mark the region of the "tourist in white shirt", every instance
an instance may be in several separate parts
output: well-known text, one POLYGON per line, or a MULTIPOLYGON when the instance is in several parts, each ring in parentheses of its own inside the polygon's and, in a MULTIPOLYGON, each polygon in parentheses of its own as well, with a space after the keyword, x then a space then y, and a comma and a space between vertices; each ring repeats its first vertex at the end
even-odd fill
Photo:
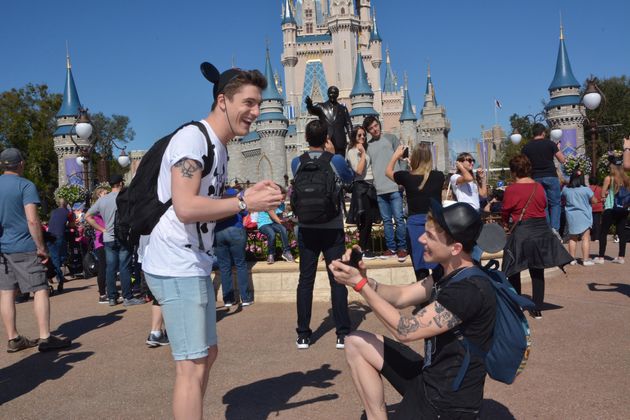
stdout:
POLYGON ((450 181, 452 190, 458 202, 464 202, 469 204, 478 211, 480 210, 480 196, 485 197, 487 194, 487 187, 483 168, 478 168, 475 177, 474 170, 475 159, 470 154, 465 152, 459 154, 456 160, 456 166, 457 172, 451 176, 450 181))

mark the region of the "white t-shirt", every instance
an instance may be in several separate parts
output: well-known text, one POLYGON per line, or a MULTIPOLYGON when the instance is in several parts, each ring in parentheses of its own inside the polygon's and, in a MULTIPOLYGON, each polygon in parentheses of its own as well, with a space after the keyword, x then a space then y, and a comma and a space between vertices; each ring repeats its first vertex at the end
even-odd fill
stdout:
MULTIPOLYGON (((162 216, 150 235, 150 240, 144 252, 143 270, 154 275, 174 277, 208 276, 212 270, 214 230, 216 222, 190 223, 185 224, 179 221, 172 205, 162 216)), ((191 125, 184 128, 174 135, 164 153, 162 160, 158 182, 158 197, 163 203, 171 199, 171 167, 185 157, 203 163, 203 157, 208 154, 206 138, 196 126, 191 125)), ((202 121, 206 128, 214 147, 214 157, 212 170, 201 181, 199 195, 219 199, 223 194, 227 177, 227 150, 206 121, 202 121)))
POLYGON ((456 198, 458 202, 462 202, 470 204, 475 210, 479 210, 480 206, 478 186, 477 186, 476 182, 472 181, 458 185, 457 180, 462 176, 459 174, 453 174, 450 179, 451 187, 456 198))

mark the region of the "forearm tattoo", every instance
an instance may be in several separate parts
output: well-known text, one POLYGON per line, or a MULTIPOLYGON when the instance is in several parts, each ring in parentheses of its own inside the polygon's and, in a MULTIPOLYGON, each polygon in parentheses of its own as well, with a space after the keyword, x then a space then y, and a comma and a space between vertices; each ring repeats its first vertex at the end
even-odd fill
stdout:
POLYGON ((420 328, 425 328, 431 326, 432 320, 427 323, 422 322, 420 318, 426 313, 426 308, 423 308, 417 315, 405 316, 401 316, 397 328, 397 332, 401 335, 405 336, 416 331, 420 328))
POLYGON ((461 323, 461 320, 437 302, 436 301, 434 306, 436 314, 433 320, 438 327, 441 328, 445 325, 449 330, 461 323))
POLYGON ((181 175, 186 178, 192 178, 195 172, 202 169, 201 163, 192 159, 187 158, 183 158, 173 165, 181 169, 181 175))

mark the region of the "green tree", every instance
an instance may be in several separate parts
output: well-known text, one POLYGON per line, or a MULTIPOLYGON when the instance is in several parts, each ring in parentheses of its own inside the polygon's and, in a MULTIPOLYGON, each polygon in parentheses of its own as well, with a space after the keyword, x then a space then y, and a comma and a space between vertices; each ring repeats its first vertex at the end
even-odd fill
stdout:
POLYGON ((118 153, 115 153, 115 148, 114 143, 121 147, 135 138, 135 131, 129 125, 129 117, 113 114, 110 118, 100 112, 90 115, 91 122, 93 126, 93 132, 90 138, 93 142, 96 155, 98 155, 93 157, 98 160, 97 166, 99 169, 99 181, 105 181, 107 177, 110 173, 122 173, 126 171, 117 164, 116 160, 118 153))
POLYGON ((62 95, 50 93, 46 84, 39 85, 27 84, 24 88, 14 89, 0 93, 0 148, 16 147, 23 152, 27 160, 25 171, 25 177, 35 183, 42 201, 43 209, 46 210, 48 205, 53 202, 53 195, 56 187, 57 159, 52 139, 56 127, 55 116, 61 105, 62 95))
POLYGON ((598 108, 594 110, 587 110, 586 113, 588 120, 585 124, 585 138, 587 154, 592 157, 592 142, 589 122, 596 123, 600 128, 598 131, 598 139, 596 147, 596 154, 598 157, 606 153, 610 149, 622 149, 623 137, 630 135, 630 78, 624 75, 619 77, 612 77, 607 79, 599 80, 597 84, 604 95, 604 99, 598 108), (611 132, 606 130, 601 127, 614 124, 621 124, 621 126, 613 128, 611 132))
POLYGON ((532 132, 533 124, 529 118, 524 116, 520 116, 517 114, 510 115, 510 124, 513 129, 517 129, 523 137, 519 144, 515 144, 510 141, 508 136, 508 141, 503 146, 498 155, 497 159, 493 162, 492 166, 503 168, 509 167, 509 161, 515 156, 521 153, 522 147, 533 137, 532 132))

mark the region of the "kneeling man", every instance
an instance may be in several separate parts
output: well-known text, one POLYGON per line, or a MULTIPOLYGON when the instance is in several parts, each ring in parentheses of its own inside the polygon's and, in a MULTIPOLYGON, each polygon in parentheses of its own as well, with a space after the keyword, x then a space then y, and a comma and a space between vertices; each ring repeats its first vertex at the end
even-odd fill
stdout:
POLYGON ((487 247, 479 238, 483 225, 478 212, 466 203, 460 203, 444 208, 437 202, 432 200, 424 234, 418 239, 424 246, 424 260, 440 264, 432 275, 414 284, 399 286, 380 284, 368 277, 362 261, 359 270, 335 260, 330 266, 337 282, 350 286, 360 293, 395 339, 363 331, 356 331, 346 337, 345 352, 353 380, 363 404, 369 420, 387 418, 382 376, 386 378, 403 397, 393 418, 402 419, 459 419, 478 418, 482 400, 486 373, 482 357, 473 356, 468 369, 458 389, 454 389, 453 385, 463 361, 464 349, 458 338, 462 335, 485 351, 489 350, 495 321, 496 303, 494 289, 487 278, 466 274, 466 270, 474 265, 471 255, 474 246, 487 247), (404 344, 424 339, 424 358, 404 344), (419 311, 400 313, 399 309, 415 306, 423 305, 419 311))

